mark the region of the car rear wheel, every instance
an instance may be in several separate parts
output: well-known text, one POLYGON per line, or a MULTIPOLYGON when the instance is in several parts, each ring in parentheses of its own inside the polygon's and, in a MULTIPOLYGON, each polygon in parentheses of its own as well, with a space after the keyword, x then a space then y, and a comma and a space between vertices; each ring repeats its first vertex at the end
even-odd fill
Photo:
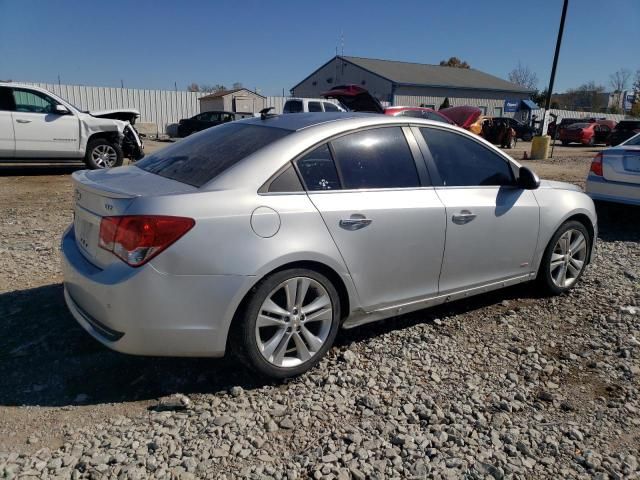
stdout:
POLYGON ((340 316, 340 306, 338 293, 332 283, 324 276, 315 271, 304 269, 292 269, 275 273, 265 279, 255 288, 239 321, 237 334, 232 347, 247 366, 265 376, 282 379, 299 375, 315 366, 332 345, 336 337, 340 316))
POLYGON ((591 241, 588 231, 583 224, 577 221, 567 221, 559 228, 551 239, 545 251, 538 273, 538 283, 549 293, 556 295, 566 292, 575 286, 585 270, 590 249, 591 241))
POLYGON ((85 162, 90 169, 102 169, 114 167, 122 165, 123 161, 123 153, 121 147, 117 144, 103 138, 100 138, 89 141, 87 147, 85 157, 85 162))

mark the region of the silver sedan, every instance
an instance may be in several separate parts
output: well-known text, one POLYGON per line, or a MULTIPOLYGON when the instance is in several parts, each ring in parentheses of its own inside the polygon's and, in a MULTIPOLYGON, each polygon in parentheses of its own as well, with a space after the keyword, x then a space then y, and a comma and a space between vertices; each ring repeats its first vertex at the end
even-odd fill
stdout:
POLYGON ((230 351, 262 375, 282 378, 300 374, 315 365, 330 348, 340 328, 348 328, 534 279, 551 294, 562 294, 576 284, 590 260, 597 232, 596 214, 592 200, 571 184, 543 181, 490 144, 460 128, 425 120, 369 114, 324 113, 269 116, 237 121, 203 131, 145 158, 134 166, 74 173, 75 219, 62 238, 65 298, 72 315, 91 335, 112 349, 130 354, 180 356, 221 356, 230 351))

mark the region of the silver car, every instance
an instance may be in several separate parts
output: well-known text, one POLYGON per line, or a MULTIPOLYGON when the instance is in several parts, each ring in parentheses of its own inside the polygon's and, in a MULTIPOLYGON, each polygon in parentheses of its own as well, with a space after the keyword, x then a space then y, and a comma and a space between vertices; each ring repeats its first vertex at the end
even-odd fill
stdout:
POLYGON ((161 150, 133 166, 74 173, 75 220, 62 238, 65 300, 75 319, 93 336, 111 349, 132 354, 179 356, 221 356, 230 350, 260 374, 281 378, 300 374, 315 365, 331 346, 340 328, 348 328, 534 279, 556 295, 574 287, 590 260, 597 232, 594 202, 573 185, 539 180, 535 174, 477 136, 447 124, 414 118, 352 113, 300 114, 247 119, 211 128, 161 150))
POLYGON ((618 145, 600 152, 593 159, 586 183, 586 193, 595 200, 634 205, 640 206, 640 133, 618 145))

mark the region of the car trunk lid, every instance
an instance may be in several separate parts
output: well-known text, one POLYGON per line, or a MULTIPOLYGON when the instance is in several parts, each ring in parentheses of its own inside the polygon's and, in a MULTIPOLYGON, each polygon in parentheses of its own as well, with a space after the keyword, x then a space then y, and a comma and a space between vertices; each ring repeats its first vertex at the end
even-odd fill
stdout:
POLYGON ((602 153, 603 176, 605 180, 635 184, 640 184, 640 147, 627 146, 629 147, 604 150, 602 153))
POLYGON ((149 173, 136 167, 131 166, 112 169, 91 171, 87 170, 77 171, 72 174, 74 193, 74 231, 76 243, 82 254, 91 262, 102 269, 109 264, 119 260, 109 252, 98 247, 99 240, 100 224, 103 217, 123 215, 138 197, 155 196, 192 192, 197 191, 195 187, 149 173))

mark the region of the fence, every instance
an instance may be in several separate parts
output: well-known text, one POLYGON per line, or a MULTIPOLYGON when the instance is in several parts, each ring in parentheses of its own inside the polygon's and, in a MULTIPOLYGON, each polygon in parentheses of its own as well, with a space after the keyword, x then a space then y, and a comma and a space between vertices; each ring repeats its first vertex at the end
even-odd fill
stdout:
MULTIPOLYGON (((604 118, 608 120, 613 120, 618 122, 626 118, 626 116, 622 114, 616 114, 593 112, 585 112, 565 110, 554 109, 550 109, 549 112, 550 114, 557 115, 558 119, 569 118, 598 118, 596 119, 604 118)), ((543 110, 536 110, 531 112, 539 118, 543 117, 542 116, 543 110)))

